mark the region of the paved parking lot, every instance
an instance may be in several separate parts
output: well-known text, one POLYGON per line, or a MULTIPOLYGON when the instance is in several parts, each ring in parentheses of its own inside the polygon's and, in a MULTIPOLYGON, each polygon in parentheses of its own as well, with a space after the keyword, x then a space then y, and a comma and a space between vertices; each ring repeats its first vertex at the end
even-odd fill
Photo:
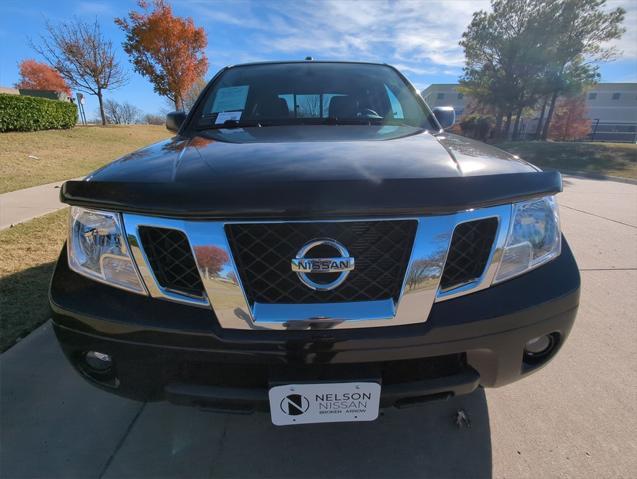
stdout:
POLYGON ((563 228, 579 262, 582 276, 581 309, 571 337, 553 363, 527 380, 501 388, 407 410, 389 410, 375 423, 340 424, 276 428, 266 415, 241 416, 216 414, 164 404, 139 404, 108 395, 84 383, 70 370, 57 348, 49 325, 45 325, 0 358, 1 418, 0 476, 5 477, 150 477, 461 477, 634 477, 637 463, 637 185, 569 178, 560 199, 563 228), (460 430, 453 425, 453 413, 461 407, 469 413, 473 427, 460 430))

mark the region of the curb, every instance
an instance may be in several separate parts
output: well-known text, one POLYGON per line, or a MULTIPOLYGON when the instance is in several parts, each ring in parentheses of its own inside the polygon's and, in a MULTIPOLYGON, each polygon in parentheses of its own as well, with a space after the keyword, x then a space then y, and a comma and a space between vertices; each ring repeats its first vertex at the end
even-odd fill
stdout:
POLYGON ((588 179, 600 180, 611 181, 628 184, 637 185, 637 179, 620 177, 616 176, 602 175, 604 174, 586 172, 566 170, 558 170, 564 175, 578 177, 588 179))

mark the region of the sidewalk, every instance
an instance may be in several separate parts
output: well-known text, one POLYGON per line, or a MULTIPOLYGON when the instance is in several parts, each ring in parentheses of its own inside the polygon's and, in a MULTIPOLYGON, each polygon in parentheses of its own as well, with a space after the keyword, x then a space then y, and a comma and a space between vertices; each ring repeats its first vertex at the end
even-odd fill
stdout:
MULTIPOLYGON (((0 194, 0 230, 8 228, 12 226, 55 211, 66 206, 59 201, 60 186, 67 180, 57 182, 24 189, 2 194, 0 194)), ((83 178, 76 178, 77 181, 83 178)))

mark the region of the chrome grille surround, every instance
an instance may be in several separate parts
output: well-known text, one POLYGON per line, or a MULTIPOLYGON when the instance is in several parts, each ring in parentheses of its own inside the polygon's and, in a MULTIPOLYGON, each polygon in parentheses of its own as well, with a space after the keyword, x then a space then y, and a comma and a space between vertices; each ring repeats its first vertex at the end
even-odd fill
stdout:
MULTIPOLYGON (((245 330, 345 329, 404 325, 426 322, 434 302, 442 301, 484 289, 491 285, 497 270, 510 224, 512 204, 475 210, 469 210, 447 215, 391 218, 371 218, 332 220, 319 220, 323 222, 341 222, 399 220, 414 220, 418 222, 411 253, 398 300, 386 299, 368 301, 300 304, 250 304, 247 300, 225 231, 226 225, 247 223, 244 221, 214 221, 161 218, 124 213, 123 222, 129 246, 144 281, 152 297, 213 309, 222 328, 245 330), (140 240, 139 231, 140 226, 175 229, 184 233, 188 239, 204 287, 205 297, 199 298, 181 294, 162 288, 154 274, 140 240), (498 218, 498 226, 489 257, 482 275, 469 283, 444 291, 440 291, 440 282, 454 229, 460 224, 485 218, 498 218), (210 272, 206 265, 206 253, 215 249, 227 260, 218 271, 210 272)), ((256 221, 253 223, 289 223, 293 221, 256 221)), ((296 223, 315 223, 320 221, 302 221, 296 223)))

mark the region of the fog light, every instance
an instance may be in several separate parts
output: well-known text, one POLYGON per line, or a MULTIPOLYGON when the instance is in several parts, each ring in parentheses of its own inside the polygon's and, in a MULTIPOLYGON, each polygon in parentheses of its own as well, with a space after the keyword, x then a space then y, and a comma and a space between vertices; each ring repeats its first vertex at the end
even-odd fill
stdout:
POLYGON ((551 335, 546 335, 532 339, 526 343, 525 347, 525 351, 533 355, 537 354, 541 354, 547 351, 551 346, 553 341, 551 335))
POLYGON ((553 355, 558 345, 560 338, 559 333, 550 333, 552 334, 545 335, 531 339, 525 344, 524 355, 524 363, 528 366, 533 367, 544 363, 553 355))
POLYGON ((95 351, 90 351, 85 354, 84 359, 88 367, 95 371, 100 372, 105 372, 111 369, 113 362, 111 356, 107 354, 95 351))

